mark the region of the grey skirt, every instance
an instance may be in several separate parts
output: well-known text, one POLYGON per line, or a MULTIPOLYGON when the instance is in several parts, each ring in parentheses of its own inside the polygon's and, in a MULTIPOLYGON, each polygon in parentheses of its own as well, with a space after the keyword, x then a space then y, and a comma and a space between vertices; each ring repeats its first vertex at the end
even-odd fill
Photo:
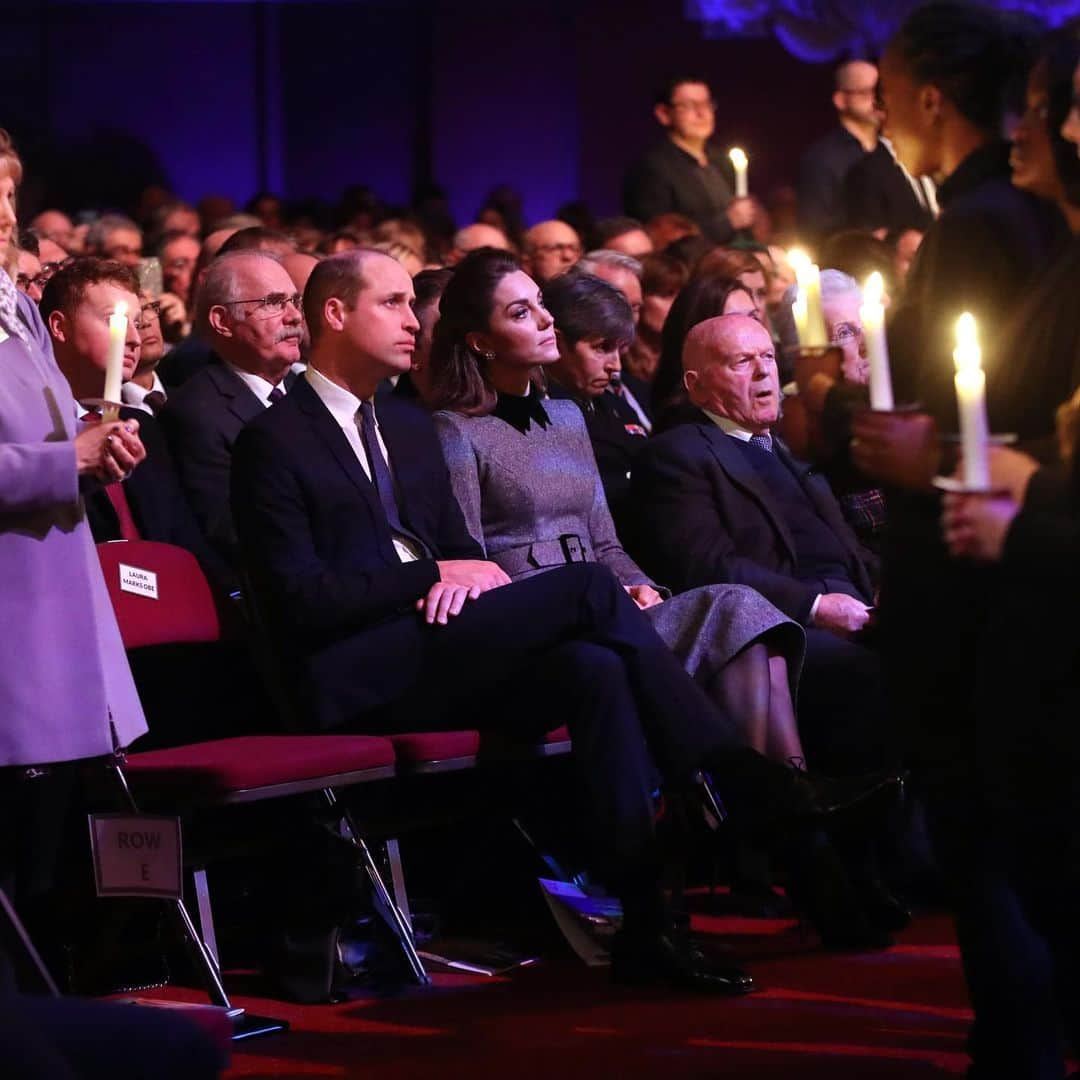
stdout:
POLYGON ((711 689, 714 678, 727 663, 749 645, 761 640, 784 656, 787 662, 792 699, 796 699, 798 681, 805 653, 805 635, 801 626, 786 616, 754 589, 739 585, 716 584, 697 588, 677 595, 645 611, 658 634, 678 657, 685 670, 705 688, 711 689))

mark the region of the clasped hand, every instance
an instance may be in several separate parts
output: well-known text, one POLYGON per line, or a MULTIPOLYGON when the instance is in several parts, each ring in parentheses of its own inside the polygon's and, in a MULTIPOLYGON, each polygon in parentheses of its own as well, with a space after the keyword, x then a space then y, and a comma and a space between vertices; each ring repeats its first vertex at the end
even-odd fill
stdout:
POLYGON ((445 560, 437 562, 440 578, 429 590, 427 594, 416 601, 416 610, 424 613, 425 621, 430 624, 446 625, 450 617, 460 614, 467 600, 474 600, 484 592, 510 583, 510 578, 496 563, 483 560, 445 560))
POLYGON ((146 451, 138 434, 139 425, 136 419, 90 423, 74 440, 78 475, 90 477, 104 484, 109 484, 126 479, 137 465, 145 459, 146 451))

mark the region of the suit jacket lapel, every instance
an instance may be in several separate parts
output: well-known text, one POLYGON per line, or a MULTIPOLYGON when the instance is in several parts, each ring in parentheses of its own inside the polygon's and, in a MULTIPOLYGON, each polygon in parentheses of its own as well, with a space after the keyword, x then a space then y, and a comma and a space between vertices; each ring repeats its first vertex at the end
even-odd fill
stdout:
MULTIPOLYGON (((375 403, 376 419, 388 451, 389 465, 394 482, 399 510, 404 524, 414 530, 417 516, 409 512, 420 486, 414 478, 426 468, 430 468, 431 463, 417 460, 413 450, 413 442, 409 437, 407 413, 399 408, 399 403, 383 395, 375 403)), ((421 538, 432 548, 429 538, 421 538)))
POLYGON ((706 418, 705 422, 698 425, 714 456, 731 481, 758 503, 784 544, 793 562, 798 562, 793 538, 775 502, 738 446, 734 446, 734 437, 726 434, 711 421, 706 418))
POLYGON ((227 410, 240 420, 242 427, 262 413, 266 407, 242 380, 222 360, 211 366, 209 377, 223 397, 228 399, 227 410))

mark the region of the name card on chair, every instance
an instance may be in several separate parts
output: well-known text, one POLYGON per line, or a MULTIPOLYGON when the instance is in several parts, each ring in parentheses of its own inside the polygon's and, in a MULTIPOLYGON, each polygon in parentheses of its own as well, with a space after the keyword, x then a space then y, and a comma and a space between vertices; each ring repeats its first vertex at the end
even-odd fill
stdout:
POLYGON ((102 813, 88 815, 97 896, 131 896, 180 898, 182 889, 182 853, 180 820, 176 817, 137 814, 102 813))
POLYGON ((118 563, 120 591, 138 595, 155 600, 159 599, 157 577, 155 572, 138 568, 126 564, 118 563))

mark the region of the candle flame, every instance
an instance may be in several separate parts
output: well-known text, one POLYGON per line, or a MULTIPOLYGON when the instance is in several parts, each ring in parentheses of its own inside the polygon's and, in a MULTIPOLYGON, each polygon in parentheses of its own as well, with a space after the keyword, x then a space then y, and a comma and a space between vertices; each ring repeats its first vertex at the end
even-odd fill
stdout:
POLYGON ((119 318, 126 317, 127 306, 125 301, 118 301, 114 309, 113 318, 119 318))
POLYGON ((981 350, 978 343, 976 321, 971 313, 965 312, 959 318, 956 325, 956 347, 954 351, 954 361, 958 371, 975 371, 981 369, 981 350))
POLYGON ((869 275, 863 288, 863 295, 864 303, 871 305, 881 305, 884 292, 884 283, 883 278, 880 272, 875 271, 869 275))
POLYGON ((740 147, 732 147, 729 152, 729 157, 733 165, 737 169, 745 169, 748 164, 748 158, 745 152, 740 147))
POLYGON ((799 248, 793 248, 787 252, 787 259, 791 267, 797 273, 802 269, 808 268, 811 264, 810 256, 803 250, 799 248))

